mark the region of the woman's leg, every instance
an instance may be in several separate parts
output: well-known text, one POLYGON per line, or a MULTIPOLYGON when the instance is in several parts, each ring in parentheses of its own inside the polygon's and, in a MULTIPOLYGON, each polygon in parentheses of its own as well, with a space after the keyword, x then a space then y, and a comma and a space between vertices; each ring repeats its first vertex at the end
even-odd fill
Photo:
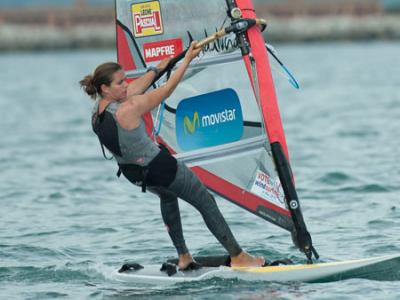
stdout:
POLYGON ((208 228, 228 252, 232 256, 237 256, 243 251, 234 237, 224 218, 219 210, 214 198, 207 190, 194 173, 182 163, 178 162, 178 168, 175 180, 171 184, 168 189, 176 194, 180 198, 186 201, 195 207, 201 214, 208 228))
POLYGON ((199 210, 208 228, 229 253, 231 257, 231 266, 259 266, 263 265, 265 261, 262 257, 254 257, 243 251, 235 239, 220 211, 219 210, 214 198, 207 190, 205 186, 201 183, 195 174, 182 163, 178 162, 178 168, 176 177, 168 188, 168 192, 165 188, 156 188, 150 187, 149 190, 154 192, 160 196, 161 202, 161 208, 164 221, 168 229, 169 234, 179 254, 179 267, 182 269, 186 268, 193 259, 186 246, 183 236, 177 197, 181 198, 189 203, 199 210))
POLYGON ((189 253, 183 235, 181 220, 178 202, 177 196, 172 192, 162 187, 148 187, 147 189, 151 192, 158 195, 160 199, 160 204, 162 217, 168 233, 179 255, 189 253))

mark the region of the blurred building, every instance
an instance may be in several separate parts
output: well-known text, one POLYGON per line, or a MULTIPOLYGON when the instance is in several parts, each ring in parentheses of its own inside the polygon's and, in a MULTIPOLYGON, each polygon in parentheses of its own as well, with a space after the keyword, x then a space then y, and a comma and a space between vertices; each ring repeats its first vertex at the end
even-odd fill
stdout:
POLYGON ((255 5, 269 7, 272 14, 287 14, 291 15, 296 14, 306 14, 310 15, 319 14, 367 14, 385 12, 400 12, 400 0, 253 0, 255 5))
MULTIPOLYGON (((0 0, 0 23, 22 24, 49 25, 59 27, 69 27, 78 25, 95 24, 104 24, 114 22, 114 0, 0 0)), ((362 16, 367 15, 382 14, 386 11, 400 11, 400 0, 253 0, 260 15, 265 16, 289 17, 301 15, 306 16, 343 15, 362 16)), ((197 1, 195 0, 180 0, 183 1, 197 1)))
MULTIPOLYGON (((66 7, 70 6, 75 5, 75 3, 80 1, 72 0, 0 0, 0 8, 16 8, 39 7, 66 7)), ((113 6, 114 0, 87 0, 83 2, 88 6, 113 6)))
POLYGON ((258 11, 260 11, 264 14, 280 17, 305 16, 343 15, 348 15, 359 16, 375 14, 382 14, 384 11, 383 1, 379 0, 300 0, 265 0, 263 1, 256 1, 258 7, 258 11))
MULTIPOLYGON (((27 50, 115 47, 115 23, 114 0, 0 0, 0 51, 27 50)), ((268 31, 264 32, 270 42, 303 41, 364 40, 378 39, 391 40, 400 40, 400 19, 398 15, 400 11, 400 0, 253 0, 259 17, 274 17, 273 24, 268 31), (388 11, 394 15, 387 15, 388 11), (301 18, 292 18, 299 15, 301 18)), ((199 1, 197 0, 178 0, 182 1, 199 1)), ((161 4, 167 0, 159 0, 161 4)), ((139 0, 144 2, 149 0, 139 0)))
POLYGON ((114 11, 113 0, 0 0, 0 23, 19 24, 50 25, 60 27, 69 27, 78 25, 111 23, 114 22, 114 11))

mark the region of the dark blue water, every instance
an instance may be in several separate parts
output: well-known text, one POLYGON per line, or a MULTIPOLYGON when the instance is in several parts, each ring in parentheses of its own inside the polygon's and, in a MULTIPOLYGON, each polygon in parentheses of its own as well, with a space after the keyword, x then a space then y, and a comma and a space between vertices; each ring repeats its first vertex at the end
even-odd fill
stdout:
MULTIPOLYGON (((149 194, 143 194, 124 180, 115 178, 116 163, 103 160, 98 142, 90 128, 91 101, 79 90, 78 81, 98 64, 115 58, 115 51, 79 51, 72 52, 0 54, 0 109, 1 113, 0 168, 0 299, 114 299, 143 298, 166 299, 399 299, 400 283, 356 279, 324 284, 248 282, 216 279, 166 288, 156 287, 151 289, 115 281, 110 273, 128 258, 145 264, 159 263, 176 254, 163 227, 157 199, 149 194)), ((399 202, 400 180, 400 140, 400 82, 398 58, 400 43, 347 43, 276 46, 280 55, 295 73, 302 87, 297 92, 281 77, 276 77, 280 106, 298 190, 307 224, 323 261, 341 260, 399 253, 400 206, 399 202)), ((293 247, 288 233, 220 199, 219 205, 241 245, 249 251, 273 259, 288 257, 299 263, 304 262, 304 256, 293 247)), ((182 201, 181 207, 185 236, 191 251, 197 255, 224 253, 223 249, 208 231, 197 211, 182 201)))

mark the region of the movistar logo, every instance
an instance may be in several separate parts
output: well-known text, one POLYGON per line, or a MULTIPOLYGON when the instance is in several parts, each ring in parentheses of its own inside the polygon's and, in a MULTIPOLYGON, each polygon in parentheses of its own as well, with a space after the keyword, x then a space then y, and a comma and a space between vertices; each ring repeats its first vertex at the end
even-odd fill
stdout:
POLYGON ((232 89, 228 88, 184 99, 179 102, 176 111, 175 125, 176 129, 176 137, 178 145, 182 151, 187 151, 229 143, 237 141, 241 139, 243 132, 243 117, 239 98, 236 92, 232 89))
POLYGON ((183 121, 184 123, 184 130, 185 134, 192 134, 196 131, 196 125, 198 129, 200 126, 200 121, 198 112, 194 112, 192 120, 187 116, 185 116, 183 121))
POLYGON ((236 109, 225 109, 225 110, 218 112, 217 112, 202 116, 202 127, 214 126, 215 125, 221 124, 227 122, 231 122, 236 120, 236 109))
MULTIPOLYGON (((201 117, 201 127, 205 127, 217 125, 222 123, 235 121, 236 117, 235 113, 236 109, 228 110, 230 109, 226 109, 222 111, 206 115, 201 117)), ((186 115, 183 120, 184 124, 184 130, 185 134, 193 134, 196 129, 200 127, 200 118, 198 112, 194 112, 192 120, 186 115)))

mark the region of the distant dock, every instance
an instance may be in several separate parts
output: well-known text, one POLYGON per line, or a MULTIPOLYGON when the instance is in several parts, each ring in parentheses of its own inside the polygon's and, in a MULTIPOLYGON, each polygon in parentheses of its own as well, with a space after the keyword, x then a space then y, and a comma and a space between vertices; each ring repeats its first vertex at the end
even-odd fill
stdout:
POLYGON ((100 48, 112 48, 116 46, 115 37, 115 24, 107 24, 83 26, 75 26, 67 28, 53 27, 55 26, 37 25, 33 26, 9 24, 4 24, 0 26, 0 51, 17 51, 15 50, 30 51, 69 49, 100 48))
MULTIPOLYGON (((400 18, 396 16, 366 17, 335 16, 320 18, 311 17, 275 18, 268 19, 268 26, 264 34, 268 42, 307 42, 330 41, 388 40, 400 40, 400 18)), ((0 51, 29 50, 80 49, 85 48, 115 48, 115 29, 113 23, 103 24, 105 23, 82 26, 58 27, 46 25, 29 25, 1 24, 0 29, 0 51)))
POLYGON ((376 15, 357 17, 346 15, 340 15, 338 16, 310 17, 306 16, 301 16, 289 18, 275 18, 267 19, 269 25, 264 35, 268 41, 275 42, 318 42, 341 41, 389 40, 400 40, 400 15, 376 15))

